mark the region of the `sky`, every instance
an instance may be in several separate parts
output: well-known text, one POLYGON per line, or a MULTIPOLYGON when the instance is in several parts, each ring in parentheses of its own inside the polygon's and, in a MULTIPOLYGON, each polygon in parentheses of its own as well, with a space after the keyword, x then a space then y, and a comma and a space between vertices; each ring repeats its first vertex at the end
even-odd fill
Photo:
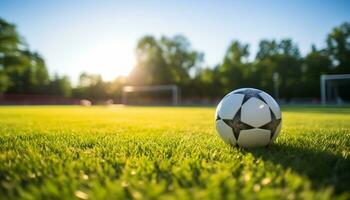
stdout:
POLYGON ((203 52, 205 56, 205 65, 211 67, 221 62, 231 41, 238 40, 250 45, 251 59, 255 56, 258 43, 261 39, 277 39, 290 38, 297 43, 303 56, 309 51, 312 44, 320 48, 324 47, 326 36, 332 28, 346 21, 350 22, 350 1, 324 0, 320 1, 312 0, 307 1, 299 0, 287 1, 277 0, 207 1, 187 1, 183 0, 173 1, 121 1, 63 0, 59 1, 9 0, 0 0, 0 16, 6 20, 17 25, 18 31, 25 39, 31 49, 38 52, 44 57, 51 74, 69 75, 74 83, 81 72, 98 73, 106 80, 112 80, 120 75, 127 75, 136 63, 135 54, 135 48, 138 41, 143 35, 152 35, 158 38, 162 35, 171 36, 181 34, 187 37, 191 43, 193 49, 203 52))

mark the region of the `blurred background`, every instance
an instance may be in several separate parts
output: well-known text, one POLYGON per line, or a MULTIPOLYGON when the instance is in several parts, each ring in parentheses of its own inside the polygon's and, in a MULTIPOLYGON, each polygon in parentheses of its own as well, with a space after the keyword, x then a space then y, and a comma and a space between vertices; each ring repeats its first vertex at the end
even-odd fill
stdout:
POLYGON ((278 1, 274 0, 260 1, 145 1, 19 1, 1 0, 0 5, 0 104, 121 104, 164 105, 209 105, 214 104, 230 91, 243 87, 254 87, 268 92, 282 103, 289 104, 346 104, 350 102, 350 1, 278 1))

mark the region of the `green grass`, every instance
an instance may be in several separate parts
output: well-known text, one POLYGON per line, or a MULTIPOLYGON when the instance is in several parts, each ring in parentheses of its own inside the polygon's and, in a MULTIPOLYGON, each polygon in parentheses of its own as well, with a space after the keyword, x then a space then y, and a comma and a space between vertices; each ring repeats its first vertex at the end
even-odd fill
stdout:
POLYGON ((217 135, 214 126, 214 108, 123 107, 106 107, 32 106, 18 107, 0 107, 0 199, 156 199, 218 199, 223 198, 240 199, 319 199, 350 198, 350 108, 312 108, 302 107, 298 108, 288 107, 283 110, 283 126, 281 134, 273 145, 267 148, 248 150, 231 147, 223 143, 217 135))

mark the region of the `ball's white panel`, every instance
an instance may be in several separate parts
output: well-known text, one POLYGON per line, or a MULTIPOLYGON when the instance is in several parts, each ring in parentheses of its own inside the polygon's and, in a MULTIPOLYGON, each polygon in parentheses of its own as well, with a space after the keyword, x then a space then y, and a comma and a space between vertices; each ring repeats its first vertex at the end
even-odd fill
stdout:
POLYGON ((241 129, 240 134, 237 143, 239 146, 247 148, 258 147, 260 147, 268 145, 270 141, 270 136, 271 134, 269 130, 254 128, 256 129, 242 130, 241 129))
POLYGON ((234 135, 231 127, 228 126, 225 122, 221 120, 217 120, 216 123, 216 128, 218 132, 220 137, 227 143, 229 144, 236 145, 236 138, 235 140, 234 135))
POLYGON ((276 130, 273 137, 272 138, 270 142, 271 143, 276 139, 280 132, 282 125, 282 121, 281 121, 277 128, 276 129, 276 130))
POLYGON ((221 101, 219 105, 221 104, 221 106, 219 110, 218 109, 219 115, 222 119, 232 119, 239 109, 241 107, 244 96, 245 95, 239 94, 230 94, 221 101))
POLYGON ((217 118, 219 110, 221 109, 222 101, 220 101, 216 108, 215 116, 215 120, 217 118))
POLYGON ((249 125, 257 128, 271 121, 271 116, 269 108, 267 104, 266 104, 262 101, 254 97, 253 97, 249 99, 243 105, 241 111, 241 121, 249 125))
POLYGON ((280 119, 281 117, 281 111, 279 106, 277 102, 268 94, 264 92, 263 92, 259 93, 259 94, 266 102, 271 109, 274 114, 275 114, 276 118, 276 119, 280 119))

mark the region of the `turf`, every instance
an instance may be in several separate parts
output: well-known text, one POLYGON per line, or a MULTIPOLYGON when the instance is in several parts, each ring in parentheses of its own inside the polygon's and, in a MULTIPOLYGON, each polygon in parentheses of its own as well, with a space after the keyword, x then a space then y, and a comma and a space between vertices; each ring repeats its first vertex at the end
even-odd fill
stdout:
POLYGON ((284 108, 282 132, 275 143, 267 148, 246 150, 228 146, 219 139, 214 128, 214 108, 127 107, 99 107, 47 106, 17 107, 0 107, 0 199, 168 199, 321 199, 350 198, 350 108, 310 108, 304 107, 296 108, 290 107, 284 108))

